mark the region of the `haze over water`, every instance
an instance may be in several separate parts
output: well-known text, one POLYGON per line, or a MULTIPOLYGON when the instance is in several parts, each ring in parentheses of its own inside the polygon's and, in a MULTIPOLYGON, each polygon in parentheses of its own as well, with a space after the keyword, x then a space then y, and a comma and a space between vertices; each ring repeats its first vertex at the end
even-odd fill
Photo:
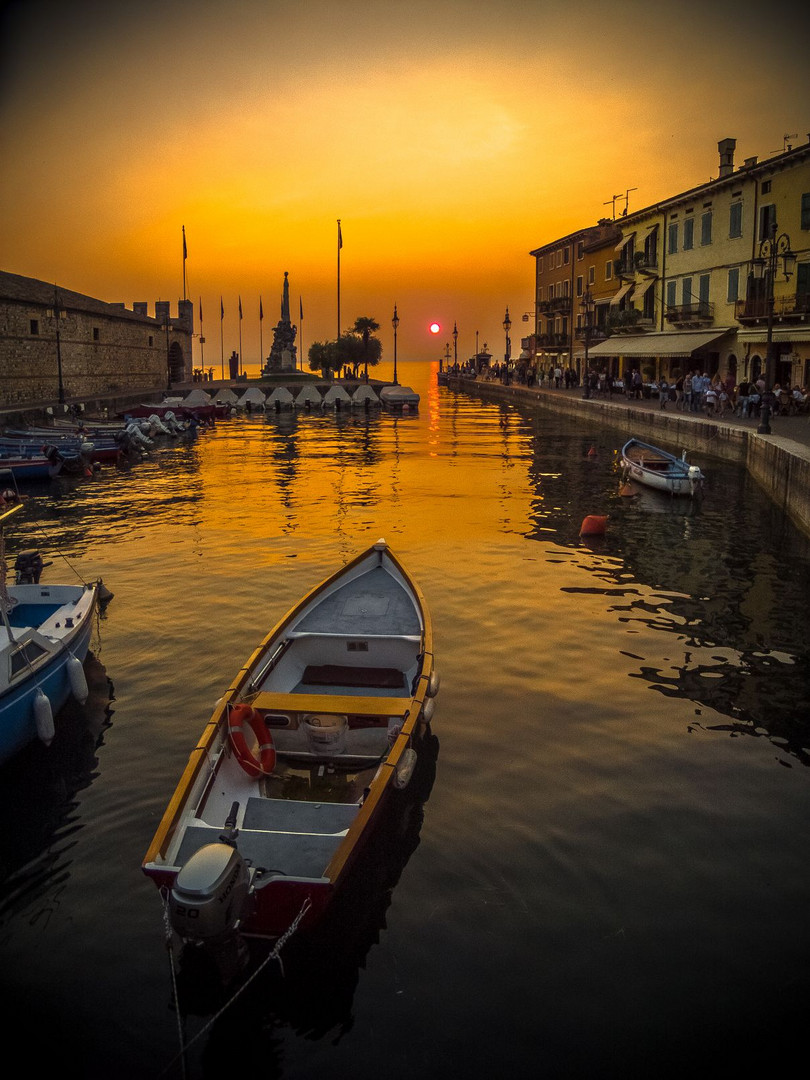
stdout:
MULTIPOLYGON (((11 538, 12 552, 54 541, 85 578, 100 576, 115 594, 93 644, 115 692, 107 722, 100 702, 72 736, 3 770, 2 953, 9 1028, 24 1038, 47 1018, 50 1039, 36 1051, 43 1065, 74 1064, 82 1077, 160 1076, 178 1049, 159 894, 138 870, 144 852, 214 702, 263 635, 302 593, 382 535, 420 583, 432 613, 441 686, 434 728, 439 751, 422 816, 379 838, 336 922, 314 949, 293 952, 286 984, 276 974, 258 983, 189 1054, 189 1076, 213 1075, 235 1059, 269 1077, 424 1076, 671 1077, 699 1067, 720 1076, 777 1073, 807 1008, 807 822, 810 818, 807 609, 810 575, 807 546, 740 468, 706 459, 707 491, 701 503, 618 496, 617 433, 474 400, 436 387, 434 365, 404 363, 399 378, 423 394, 418 415, 277 413, 220 423, 212 434, 161 446, 133 468, 34 490, 11 538), (578 526, 588 513, 610 514, 605 540, 581 543, 578 526)), ((188 1039, 210 1018, 194 1014, 185 1020, 188 1039)), ((58 558, 45 578, 65 578, 69 567, 58 558)))

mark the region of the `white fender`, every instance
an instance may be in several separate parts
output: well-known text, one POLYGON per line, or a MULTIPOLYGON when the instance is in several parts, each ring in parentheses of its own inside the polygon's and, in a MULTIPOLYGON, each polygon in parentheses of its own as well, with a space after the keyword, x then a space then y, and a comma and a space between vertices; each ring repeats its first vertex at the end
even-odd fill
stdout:
POLYGON ((402 754, 395 770, 394 781, 394 786, 399 790, 404 789, 410 781, 417 761, 417 755, 415 750, 409 747, 402 754))
POLYGON ((47 696, 42 690, 38 689, 34 698, 33 708, 36 725, 37 735, 46 746, 50 746, 55 734, 55 730, 51 703, 47 696))
POLYGON ((435 698, 428 698, 424 703, 422 711, 422 717, 424 722, 429 724, 433 717, 435 710, 435 698))
POLYGON ((84 704, 88 698, 89 690, 83 666, 77 657, 71 655, 67 662, 67 671, 72 693, 74 697, 80 704, 84 704))
POLYGON ((440 677, 437 671, 434 669, 430 675, 427 690, 428 697, 434 697, 438 694, 440 686, 440 677))

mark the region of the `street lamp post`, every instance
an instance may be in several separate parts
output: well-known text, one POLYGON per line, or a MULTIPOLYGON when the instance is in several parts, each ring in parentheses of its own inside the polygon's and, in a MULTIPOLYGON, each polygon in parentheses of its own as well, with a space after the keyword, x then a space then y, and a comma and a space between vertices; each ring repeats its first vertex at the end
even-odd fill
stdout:
MULTIPOLYGON (((785 279, 789 280, 795 270, 796 256, 792 250, 789 236, 785 233, 777 235, 776 221, 772 221, 768 234, 760 243, 758 257, 752 260, 752 270, 755 280, 764 281, 767 321, 766 366, 765 376, 766 391, 772 391, 775 371, 775 360, 773 342, 774 288, 778 262, 781 257, 785 279)), ((761 405, 758 433, 771 434, 770 422, 771 408, 769 401, 761 405)))
POLYGON ((582 298, 581 306, 584 312, 585 326, 585 346, 584 369, 583 380, 584 384, 583 399, 590 399, 589 347, 590 341, 591 320, 594 307, 593 296, 589 288, 587 289, 582 298))
POLYGON ((166 334, 166 369, 167 391, 171 391, 171 372, 170 349, 170 341, 169 337, 170 321, 168 314, 167 314, 164 321, 166 334))
POLYGON ((505 333, 505 359, 508 365, 511 358, 511 347, 510 332, 512 324, 509 314, 509 310, 507 306, 503 322, 503 326, 505 333))
POLYGON ((457 347, 458 333, 457 324, 454 320, 454 328, 452 334, 454 343, 453 348, 454 368, 457 369, 458 360, 457 357, 457 347))
POLYGON ((480 331, 476 330, 475 335, 475 348, 474 371, 473 373, 476 377, 478 373, 479 359, 479 332, 480 331))
POLYGON ((398 385, 397 368, 397 331, 399 323, 399 319, 397 311, 397 305, 395 304, 392 320, 393 334, 393 342, 394 370, 393 379, 394 385, 398 385))
POLYGON ((65 404, 65 394, 63 376, 61 349, 61 342, 59 326, 59 321, 65 314, 65 309, 60 306, 57 291, 55 287, 54 292, 54 299, 53 314, 55 321, 55 331, 57 358, 58 388, 58 400, 59 404, 65 404))

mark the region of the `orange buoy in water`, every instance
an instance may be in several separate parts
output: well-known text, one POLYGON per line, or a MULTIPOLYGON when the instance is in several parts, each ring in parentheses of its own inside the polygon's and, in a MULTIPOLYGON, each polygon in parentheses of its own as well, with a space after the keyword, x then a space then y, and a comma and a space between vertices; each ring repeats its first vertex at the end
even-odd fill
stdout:
POLYGON ((608 516, 588 515, 583 520, 580 531, 580 536, 585 536, 604 535, 606 530, 608 516))

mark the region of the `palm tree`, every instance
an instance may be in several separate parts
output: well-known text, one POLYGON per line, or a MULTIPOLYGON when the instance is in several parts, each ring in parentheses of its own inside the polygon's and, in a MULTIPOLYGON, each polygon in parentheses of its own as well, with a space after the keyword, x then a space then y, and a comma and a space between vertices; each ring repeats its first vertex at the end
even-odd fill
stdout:
MULTIPOLYGON (((369 343, 371 335, 379 329, 379 323, 371 317, 358 317, 350 331, 351 333, 360 335, 363 342, 363 353, 365 369, 365 382, 368 383, 369 343)), ((378 362, 382 351, 380 342, 375 339, 375 343, 374 350, 376 355, 372 361, 372 364, 378 362)))

